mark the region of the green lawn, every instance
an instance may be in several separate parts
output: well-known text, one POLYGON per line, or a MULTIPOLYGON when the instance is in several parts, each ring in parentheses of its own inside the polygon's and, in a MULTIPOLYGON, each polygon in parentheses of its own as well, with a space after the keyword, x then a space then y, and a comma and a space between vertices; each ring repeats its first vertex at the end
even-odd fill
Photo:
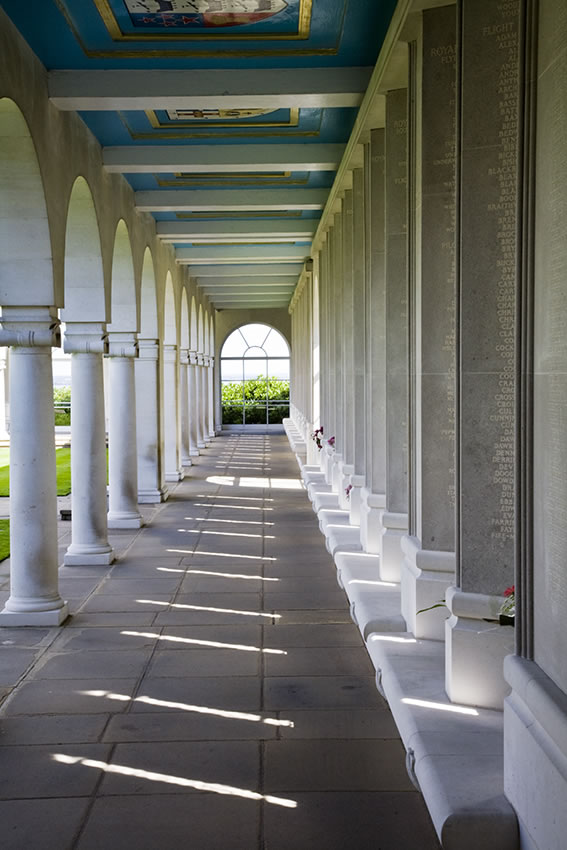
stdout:
POLYGON ((0 561, 1 561, 8 557, 10 553, 9 524, 9 519, 0 519, 0 561))
MULTIPOLYGON (((57 479, 57 495, 61 496, 68 495, 71 490, 71 475, 70 448, 61 448, 56 451, 57 479)), ((0 496, 9 496, 9 465, 0 467, 0 496)), ((0 449, 0 463, 5 457, 3 453, 10 451, 6 449, 0 449)))

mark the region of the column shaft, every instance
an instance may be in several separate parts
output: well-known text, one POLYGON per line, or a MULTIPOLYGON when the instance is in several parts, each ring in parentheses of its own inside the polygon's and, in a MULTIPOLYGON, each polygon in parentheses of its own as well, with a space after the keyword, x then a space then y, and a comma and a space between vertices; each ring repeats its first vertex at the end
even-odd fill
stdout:
POLYGON ((136 349, 134 340, 114 341, 111 334, 109 365, 109 503, 108 528, 139 528, 143 523, 137 504, 137 451, 136 428, 136 403, 134 361, 136 349))
POLYGON ((59 625, 68 615, 67 604, 60 598, 58 586, 57 513, 52 367, 51 344, 58 344, 58 322, 47 308, 9 308, 3 307, 1 343, 12 346, 10 362, 11 398, 10 495, 10 572, 11 594, 0 616, 1 625, 59 625))
POLYGON ((163 455, 163 439, 160 419, 161 407, 160 401, 159 358, 159 340, 145 339, 138 339, 139 354, 135 361, 136 417, 138 489, 138 503, 158 503, 167 499, 168 490, 165 484, 162 461, 163 455))
POLYGON ((106 475, 106 446, 103 369, 103 352, 105 344, 100 333, 89 340, 80 334, 69 333, 73 326, 68 325, 65 343, 66 351, 72 350, 71 435, 72 519, 72 541, 63 560, 66 565, 87 564, 111 564, 115 554, 108 542, 106 475), (90 352, 73 350, 79 347, 84 349, 91 348, 90 352))
POLYGON ((180 460, 180 434, 178 384, 178 369, 177 346, 173 345, 163 345, 163 352, 164 360, 163 364, 164 386, 163 402, 164 406, 164 432, 165 454, 165 480, 173 482, 182 480, 184 476, 180 460))

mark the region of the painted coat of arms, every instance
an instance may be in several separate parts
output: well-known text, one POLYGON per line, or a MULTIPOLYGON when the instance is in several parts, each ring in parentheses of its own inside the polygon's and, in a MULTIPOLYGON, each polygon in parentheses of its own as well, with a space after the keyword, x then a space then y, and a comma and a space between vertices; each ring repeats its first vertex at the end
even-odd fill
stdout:
POLYGON ((220 27, 244 26, 260 22, 279 14, 288 6, 286 0, 124 0, 128 13, 135 27, 172 27, 186 29, 220 27))

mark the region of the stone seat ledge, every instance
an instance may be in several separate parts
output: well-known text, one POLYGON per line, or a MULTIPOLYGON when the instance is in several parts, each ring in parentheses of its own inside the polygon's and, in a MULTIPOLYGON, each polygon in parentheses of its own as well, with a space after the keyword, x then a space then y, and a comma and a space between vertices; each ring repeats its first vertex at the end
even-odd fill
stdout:
POLYGON ((350 519, 348 511, 342 510, 338 508, 322 508, 317 511, 319 526, 323 534, 325 534, 325 528, 329 525, 344 525, 346 526, 350 524, 349 519, 350 519))
POLYGON ((444 691, 444 645, 442 641, 416 640, 411 633, 390 633, 381 631, 368 633, 366 645, 377 674, 377 687, 388 702, 407 752, 408 773, 420 788, 444 850, 518 850, 518 827, 515 812, 504 794, 503 755, 503 714, 499 711, 452 704, 444 691))
POLYGON ((405 631, 406 625, 400 613, 400 586, 394 583, 381 581, 379 577, 379 556, 359 551, 342 550, 335 553, 334 557, 337 568, 337 579, 339 584, 346 592, 350 602, 350 611, 353 621, 359 629, 364 640, 373 632, 379 631, 388 632, 405 631))
POLYGON ((360 527, 352 525, 335 525, 331 524, 325 529, 327 550, 334 556, 338 551, 362 551, 360 540, 360 527))
POLYGON ((312 502, 314 512, 318 514, 321 511, 339 511, 339 503, 338 494, 330 490, 325 492, 322 488, 314 492, 312 502))
POLYGON ((313 503, 317 495, 320 494, 329 495, 333 492, 331 484, 327 484, 323 481, 321 482, 316 482, 310 481, 307 487, 308 496, 311 502, 313 503))

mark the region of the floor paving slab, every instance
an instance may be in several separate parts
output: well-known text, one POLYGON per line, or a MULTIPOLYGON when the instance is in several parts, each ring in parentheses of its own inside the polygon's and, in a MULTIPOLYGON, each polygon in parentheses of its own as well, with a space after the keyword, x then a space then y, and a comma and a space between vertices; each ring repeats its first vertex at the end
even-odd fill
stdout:
MULTIPOLYGON (((406 777, 403 748, 387 706, 376 690, 374 673, 323 541, 297 467, 284 436, 222 436, 203 452, 163 505, 142 507, 146 525, 140 530, 111 532, 118 559, 107 567, 61 567, 61 585, 74 613, 61 629, 0 629, 0 659, 12 659, 12 668, 4 667, 5 687, 0 684, 0 744, 4 781, 0 786, 1 850, 223 850, 434 850, 438 847, 422 798, 406 777), (26 661, 32 668, 18 681, 26 661)), ((0 594, 8 595, 8 564, 0 565, 0 594)), ((70 535, 70 523, 59 523, 61 556, 70 535)))

